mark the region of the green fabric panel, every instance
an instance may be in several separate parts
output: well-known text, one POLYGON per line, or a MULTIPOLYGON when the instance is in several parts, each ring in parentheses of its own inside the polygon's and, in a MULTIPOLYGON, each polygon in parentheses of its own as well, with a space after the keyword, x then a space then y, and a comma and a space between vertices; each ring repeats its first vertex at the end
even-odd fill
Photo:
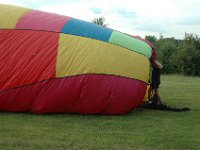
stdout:
POLYGON ((145 56, 149 59, 150 58, 152 54, 152 50, 150 46, 146 43, 140 40, 134 38, 122 33, 115 31, 113 31, 109 40, 109 43, 115 44, 129 49, 141 54, 145 56))

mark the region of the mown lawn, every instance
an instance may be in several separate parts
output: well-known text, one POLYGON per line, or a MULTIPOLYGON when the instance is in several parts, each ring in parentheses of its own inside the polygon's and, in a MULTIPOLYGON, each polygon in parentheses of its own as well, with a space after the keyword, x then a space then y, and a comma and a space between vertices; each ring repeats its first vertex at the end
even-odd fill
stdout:
POLYGON ((146 110, 138 108, 127 115, 121 116, 80 115, 68 114, 40 115, 35 115, 27 113, 0 113, 0 150, 15 150, 50 149, 54 150, 57 149, 98 150, 106 149, 111 150, 164 150, 190 150, 188 149, 196 150, 200 150, 200 78, 194 77, 174 76, 162 76, 161 95, 165 102, 173 106, 182 107, 188 106, 193 110, 189 112, 168 112, 153 110, 146 110))

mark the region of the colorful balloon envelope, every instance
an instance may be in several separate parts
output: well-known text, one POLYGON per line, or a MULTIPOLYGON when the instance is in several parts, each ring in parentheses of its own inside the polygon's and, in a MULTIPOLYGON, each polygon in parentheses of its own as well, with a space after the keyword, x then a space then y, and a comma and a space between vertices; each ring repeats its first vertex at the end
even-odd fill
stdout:
POLYGON ((69 113, 92 114, 126 114, 141 104, 143 101, 149 78, 150 63, 149 59, 152 54, 152 50, 150 46, 143 41, 120 32, 109 28, 99 26, 92 23, 66 16, 34 10, 8 5, 0 5, 0 111, 22 112, 45 113, 69 113))

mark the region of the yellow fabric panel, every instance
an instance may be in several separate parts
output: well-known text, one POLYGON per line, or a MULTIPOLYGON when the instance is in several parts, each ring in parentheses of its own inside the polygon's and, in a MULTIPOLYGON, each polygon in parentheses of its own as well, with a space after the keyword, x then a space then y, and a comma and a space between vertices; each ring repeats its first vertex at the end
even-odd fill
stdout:
POLYGON ((17 23, 18 23, 19 19, 29 11, 30 11, 30 9, 26 9, 26 8, 19 7, 8 5, 4 5, 0 4, 0 28, 3 29, 13 29, 15 28, 17 23))
POLYGON ((149 100, 149 94, 150 90, 149 92, 150 88, 150 85, 147 85, 146 92, 144 97, 143 102, 148 102, 149 100))
POLYGON ((99 74, 118 75, 141 80, 148 83, 149 75, 149 70, 150 64, 148 59, 144 56, 133 51, 131 51, 125 48, 104 42, 92 39, 71 35, 64 34, 60 33, 58 52, 57 60, 56 77, 63 77, 75 75, 86 74, 99 74))
POLYGON ((146 102, 150 102, 150 98, 151 100, 155 94, 155 93, 154 89, 153 91, 150 89, 151 87, 149 83, 147 86, 146 92, 144 97, 143 102, 148 103, 146 102))

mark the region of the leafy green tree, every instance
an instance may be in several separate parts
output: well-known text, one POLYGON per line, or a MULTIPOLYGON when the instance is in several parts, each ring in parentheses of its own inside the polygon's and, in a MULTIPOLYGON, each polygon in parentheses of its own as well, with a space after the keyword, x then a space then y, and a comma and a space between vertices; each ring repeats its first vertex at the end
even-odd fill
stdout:
POLYGON ((158 39, 154 36, 148 35, 149 36, 145 36, 145 39, 149 41, 154 45, 156 44, 157 40, 158 39))
POLYGON ((94 18, 92 21, 93 23, 101 26, 106 27, 109 25, 105 23, 105 18, 104 17, 100 17, 98 18, 94 18))
POLYGON ((164 67, 162 70, 163 73, 168 74, 172 73, 188 75, 195 76, 200 76, 200 39, 197 35, 191 34, 187 34, 186 32, 184 40, 178 40, 174 38, 165 38, 162 36, 158 39, 154 36, 149 35, 144 38, 148 40, 155 45, 157 51, 158 59, 163 65, 164 67))
POLYGON ((179 49, 180 49, 178 54, 177 57, 177 61, 179 64, 179 70, 185 75, 200 76, 200 39, 197 35, 191 34, 187 34, 186 32, 185 37, 185 38, 179 49))
POLYGON ((171 73, 175 73, 177 71, 177 67, 176 64, 172 63, 175 61, 173 61, 174 57, 176 54, 178 49, 177 46, 177 41, 173 38, 162 38, 158 40, 155 45, 157 50, 158 59, 163 65, 164 66, 162 72, 167 74, 171 73))

